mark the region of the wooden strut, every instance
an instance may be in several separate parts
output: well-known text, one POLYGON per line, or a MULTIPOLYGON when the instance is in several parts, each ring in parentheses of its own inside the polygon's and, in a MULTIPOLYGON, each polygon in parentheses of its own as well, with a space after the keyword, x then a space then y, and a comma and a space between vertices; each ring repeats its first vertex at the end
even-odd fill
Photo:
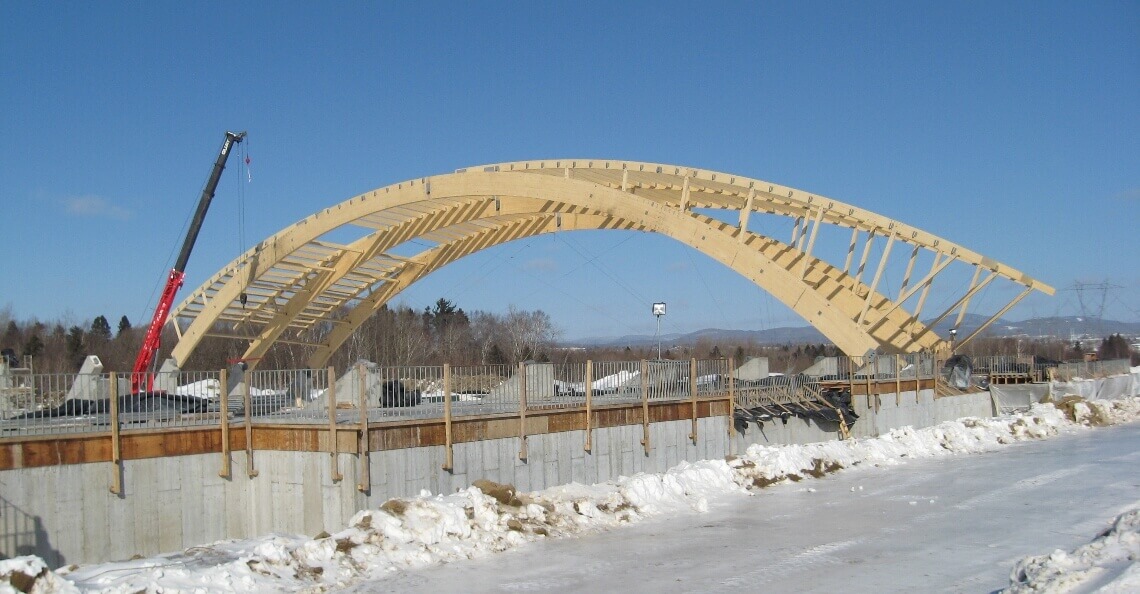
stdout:
POLYGON ((247 374, 243 379, 243 392, 244 422, 246 453, 246 460, 247 474, 250 479, 258 476, 259 472, 254 465, 252 430, 252 413, 250 387, 249 375, 247 374))
POLYGON ((358 367, 358 401, 360 421, 358 449, 361 467, 360 474, 361 479, 356 486, 359 492, 369 493, 371 487, 370 472, 369 433, 369 418, 367 404, 367 368, 361 363, 358 367))
POLYGON ((690 364, 690 392, 692 408, 692 426, 689 438, 696 446, 698 438, 698 408, 697 393, 698 389, 697 374, 697 360, 691 357, 690 364))
POLYGON ((641 443, 644 447, 645 455, 649 457, 651 449, 650 436, 648 398, 648 360, 641 360, 641 367, 640 377, 643 421, 643 435, 641 443))
POLYGON ((112 466, 113 473, 110 488, 111 493, 121 496, 123 491, 122 476, 121 436, 120 431, 119 406, 117 379, 117 374, 113 373, 110 376, 110 399, 112 466))
POLYGON ((228 479, 232 478, 232 468, 231 447, 229 425, 228 384, 228 370, 223 368, 220 372, 219 382, 220 382, 219 398, 220 404, 220 419, 222 458, 222 465, 218 476, 228 479))
POLYGON ((526 429, 527 395, 527 387, 526 366, 524 362, 520 362, 518 375, 519 379, 519 393, 520 405, 519 409, 520 419, 519 434, 520 442, 519 459, 525 461, 528 459, 526 429))
POLYGON ((343 480, 343 475, 340 471, 339 466, 339 448, 337 430, 336 426, 338 421, 337 412, 337 403, 335 391, 335 375, 333 366, 327 367, 327 378, 326 382, 328 386, 326 393, 328 401, 329 431, 330 469, 331 478, 334 483, 343 480))
POLYGON ((441 468, 449 472, 454 472, 452 420, 452 391, 451 368, 449 363, 443 363, 443 370, 444 415, 445 437, 445 460, 441 468))
POLYGON ((593 420, 592 416, 593 376, 592 360, 587 360, 585 374, 585 404, 586 408, 585 419, 585 439, 584 450, 587 452, 592 452, 592 438, 593 420))

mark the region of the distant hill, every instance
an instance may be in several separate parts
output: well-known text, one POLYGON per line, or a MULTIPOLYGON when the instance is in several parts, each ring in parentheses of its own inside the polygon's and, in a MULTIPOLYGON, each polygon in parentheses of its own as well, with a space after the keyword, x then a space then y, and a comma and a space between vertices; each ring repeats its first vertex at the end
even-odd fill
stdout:
MULTIPOLYGON (((987 328, 985 335, 1003 337, 1052 337, 1067 339, 1071 337, 1090 336, 1102 337, 1117 333, 1127 336, 1140 336, 1140 323, 1101 320, 1097 321, 1076 316, 1036 318, 1017 322, 999 319, 987 328)), ((710 328, 683 334, 674 333, 661 335, 660 342, 666 345, 692 344, 702 340, 718 343, 791 344, 816 344, 829 342, 818 330, 809 326, 796 327, 784 327, 761 330, 737 330, 710 328)), ((565 341, 563 346, 580 347, 642 347, 656 345, 659 339, 652 335, 627 335, 619 337, 596 337, 565 341)), ((958 333, 960 338, 966 337, 979 327, 988 317, 975 314, 966 314, 958 333)), ((946 336, 956 316, 938 323, 935 329, 941 336, 946 336)), ((928 324, 934 320, 929 319, 924 322, 928 324)))

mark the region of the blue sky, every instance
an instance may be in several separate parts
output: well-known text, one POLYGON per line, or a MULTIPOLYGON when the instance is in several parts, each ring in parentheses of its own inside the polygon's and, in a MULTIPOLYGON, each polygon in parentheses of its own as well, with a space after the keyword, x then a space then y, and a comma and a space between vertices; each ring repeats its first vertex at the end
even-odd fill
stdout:
MULTIPOLYGON (((249 175, 230 163, 189 266, 183 296, 253 243, 310 214, 372 188, 471 165, 523 159, 606 158, 682 164, 754 177, 826 195, 912 224, 1016 267, 1061 289, 1056 297, 1032 296, 1006 317, 1081 314, 1073 282, 1111 283, 1104 317, 1140 322, 1140 31, 1140 4, 1130 2, 1064 3, 741 3, 702 7, 688 3, 171 3, 54 3, 0 2, 0 305, 21 318, 69 318, 84 324, 98 314, 145 323, 226 129, 248 130, 249 175)), ((500 246, 446 268, 406 291, 399 299, 418 309, 444 295, 467 310, 545 309, 569 338, 654 332, 651 301, 670 303, 662 331, 683 332, 709 327, 758 329, 804 324, 764 292, 699 254, 661 237, 614 232, 561 234, 500 246)), ((999 303, 1000 291, 979 301, 999 303)))

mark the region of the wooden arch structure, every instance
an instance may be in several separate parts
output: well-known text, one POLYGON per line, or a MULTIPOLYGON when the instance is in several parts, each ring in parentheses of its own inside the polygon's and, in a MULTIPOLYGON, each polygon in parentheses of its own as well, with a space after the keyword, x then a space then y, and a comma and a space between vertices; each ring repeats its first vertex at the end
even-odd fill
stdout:
POLYGON ((180 367, 205 336, 217 336, 246 342, 245 358, 255 361, 276 343, 301 343, 310 347, 309 366, 320 367, 369 316, 414 282, 456 260, 486 248, 522 238, 561 231, 598 229, 657 232, 698 250, 736 271, 791 308, 847 354, 912 352, 943 349, 948 344, 930 328, 957 312, 955 327, 961 324, 971 298, 997 278, 1019 285, 1020 293, 971 335, 956 342, 962 346, 1033 290, 1052 294, 1054 289, 1012 268, 914 227, 829 198, 743 176, 670 165, 606 160, 557 160, 502 163, 412 180, 369 191, 315 213, 254 246, 191 293, 172 313, 179 340, 171 355, 180 367), (955 289, 957 300, 927 327, 918 321, 933 280, 954 261, 974 267, 972 283, 955 289), (826 225, 852 229, 844 266, 834 265, 812 255, 819 229, 826 225), (902 285, 892 300, 878 288, 895 243, 911 246, 902 285), (784 216, 793 223, 788 243, 748 230, 753 212, 784 216), (879 239, 881 257, 870 280, 864 278, 872 243, 879 239), (702 214, 705 208, 738 211, 736 225, 702 214), (398 255, 394 249, 412 242, 428 246, 412 256, 398 255), (355 230, 360 237, 347 243, 329 240, 333 232, 355 230), (914 271, 920 253, 934 257, 927 272, 914 271))

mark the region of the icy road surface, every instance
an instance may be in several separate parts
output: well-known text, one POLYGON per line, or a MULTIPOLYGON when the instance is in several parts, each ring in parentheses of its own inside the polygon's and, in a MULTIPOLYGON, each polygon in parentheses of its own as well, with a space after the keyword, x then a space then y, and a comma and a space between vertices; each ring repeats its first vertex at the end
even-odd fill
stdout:
POLYGON ((723 497, 711 502, 710 512, 659 517, 600 534, 545 541, 495 556, 401 573, 353 588, 353 592, 718 592, 990 592, 1009 586, 1010 571, 1024 555, 1047 555, 1055 549, 1071 550, 1090 541, 1126 508, 1140 503, 1140 423, 1135 423, 1016 444, 994 452, 937 459, 917 459, 893 468, 858 467, 821 479, 772 486, 749 498, 723 497))

